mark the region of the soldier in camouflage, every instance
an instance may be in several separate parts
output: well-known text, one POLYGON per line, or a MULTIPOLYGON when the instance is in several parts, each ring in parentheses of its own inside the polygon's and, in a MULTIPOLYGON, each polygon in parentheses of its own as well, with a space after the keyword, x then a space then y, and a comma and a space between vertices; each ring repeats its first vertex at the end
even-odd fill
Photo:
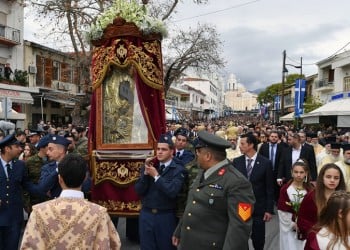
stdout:
MULTIPOLYGON (((37 146, 38 151, 39 152, 27 159, 26 164, 29 174, 29 178, 34 184, 38 183, 40 177, 41 171, 41 167, 47 163, 47 148, 49 140, 50 135, 47 135, 40 139, 37 146)), ((31 211, 31 206, 42 202, 46 200, 48 200, 43 197, 40 197, 32 195, 30 195, 30 204, 29 211, 31 211)))
POLYGON ((75 145, 75 149, 76 153, 80 154, 85 160, 88 160, 88 139, 86 136, 86 129, 82 127, 77 127, 72 129, 72 133, 74 136, 76 142, 75 145))

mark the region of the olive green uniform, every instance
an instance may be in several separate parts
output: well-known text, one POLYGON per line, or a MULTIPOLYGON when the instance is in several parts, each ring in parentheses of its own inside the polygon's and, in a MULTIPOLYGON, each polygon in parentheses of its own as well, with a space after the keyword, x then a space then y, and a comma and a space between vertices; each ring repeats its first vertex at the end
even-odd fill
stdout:
POLYGON ((203 250, 204 249, 243 250, 248 248, 248 240, 251 232, 252 224, 251 216, 255 200, 251 184, 244 176, 228 162, 218 169, 205 180, 201 182, 201 178, 204 170, 200 170, 190 190, 184 214, 173 235, 180 239, 180 244, 179 249, 203 250))
POLYGON ((77 142, 75 146, 75 152, 82 156, 86 161, 88 158, 88 139, 85 137, 81 137, 83 138, 80 138, 77 142))
MULTIPOLYGON (((38 154, 38 153, 28 158, 27 162, 26 160, 26 165, 28 169, 28 176, 31 181, 36 184, 37 183, 38 183, 41 173, 41 167, 47 163, 47 159, 41 158, 38 154)), ((30 202, 31 206, 37 204, 41 202, 46 201, 46 199, 42 197, 38 197, 36 196, 30 195, 30 202)))

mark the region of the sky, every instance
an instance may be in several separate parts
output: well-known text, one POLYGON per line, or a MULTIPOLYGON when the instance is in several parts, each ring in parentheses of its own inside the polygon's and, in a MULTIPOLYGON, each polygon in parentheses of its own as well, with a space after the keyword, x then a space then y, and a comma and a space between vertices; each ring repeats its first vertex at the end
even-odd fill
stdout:
MULTIPOLYGON (((299 66, 301 56, 303 61, 303 72, 306 76, 318 73, 315 63, 350 48, 350 18, 346 11, 350 8, 350 0, 337 0, 333 1, 323 0, 211 0, 205 5, 195 5, 192 0, 183 0, 177 11, 172 24, 181 28, 189 28, 201 23, 210 23, 215 25, 223 42, 222 53, 223 57, 227 63, 222 72, 223 77, 226 82, 230 74, 234 74, 238 80, 249 90, 264 88, 274 83, 281 82, 282 78, 282 54, 285 49, 287 56, 286 63, 299 66)), ((36 42, 41 42, 33 35, 39 28, 28 19, 25 25, 24 39, 36 42)), ((301 70, 287 65, 288 72, 298 74, 301 70)))
MULTIPOLYGON (((350 17, 345 10, 350 8, 350 0, 338 0, 334 1, 322 0, 209 0, 209 4, 200 6, 192 4, 190 0, 184 0, 187 4, 182 5, 174 19, 176 25, 183 27, 193 26, 200 22, 211 23, 215 25, 223 42, 223 56, 227 63, 224 71, 226 79, 231 72, 249 90, 264 88, 274 83, 282 82, 282 72, 283 50, 286 50, 287 58, 285 63, 299 66, 301 56, 303 61, 303 72, 306 76, 318 73, 315 63, 332 55, 337 51, 342 52, 346 49, 350 49, 350 44, 343 48, 350 40, 350 17)), ((298 74, 301 70, 287 65, 289 74, 298 74)))

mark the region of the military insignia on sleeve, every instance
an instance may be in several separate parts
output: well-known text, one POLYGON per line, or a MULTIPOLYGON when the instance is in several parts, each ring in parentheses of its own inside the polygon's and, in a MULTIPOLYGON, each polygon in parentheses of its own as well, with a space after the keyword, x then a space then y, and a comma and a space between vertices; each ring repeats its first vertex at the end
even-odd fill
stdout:
POLYGON ((252 204, 246 203, 238 203, 238 214, 239 216, 244 222, 250 219, 252 214, 252 204))
POLYGON ((218 175, 221 176, 225 174, 226 170, 227 169, 223 168, 219 170, 218 175))

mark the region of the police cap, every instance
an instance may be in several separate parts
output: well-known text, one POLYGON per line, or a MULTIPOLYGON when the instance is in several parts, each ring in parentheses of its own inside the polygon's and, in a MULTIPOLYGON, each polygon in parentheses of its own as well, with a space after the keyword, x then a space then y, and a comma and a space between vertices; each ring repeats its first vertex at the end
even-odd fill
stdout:
POLYGON ((56 135, 52 135, 54 136, 50 136, 49 141, 48 143, 52 143, 61 145, 67 147, 71 142, 71 141, 62 136, 56 135))
POLYGON ((0 142, 0 148, 5 148, 3 147, 13 145, 15 144, 20 145, 20 142, 16 139, 15 134, 15 133, 8 135, 3 138, 0 142))
POLYGON ((36 149, 45 148, 47 146, 50 140, 51 135, 50 137, 50 135, 46 135, 42 137, 39 141, 36 147, 38 148, 36 149))
POLYGON ((165 143, 172 147, 174 146, 174 144, 172 140, 171 136, 170 136, 166 134, 162 134, 159 139, 158 142, 159 143, 165 143))

